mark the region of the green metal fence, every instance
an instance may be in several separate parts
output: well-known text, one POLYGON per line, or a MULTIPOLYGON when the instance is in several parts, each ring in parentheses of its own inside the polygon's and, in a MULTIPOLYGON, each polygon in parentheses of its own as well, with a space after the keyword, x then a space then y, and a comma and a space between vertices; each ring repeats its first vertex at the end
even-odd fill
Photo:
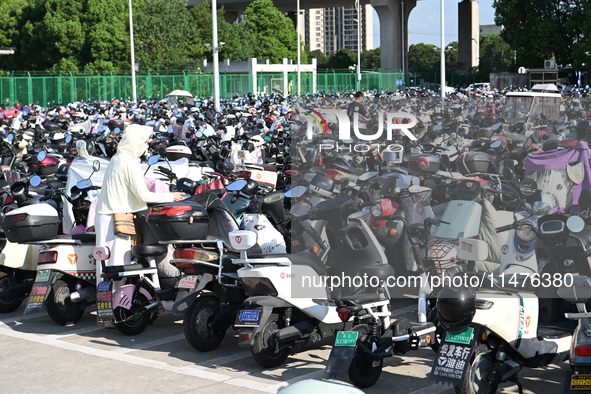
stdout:
MULTIPOLYGON (((63 72, 56 74, 40 72, 14 72, 7 75, 0 75, 0 103, 7 105, 38 102, 42 105, 49 103, 61 104, 79 101, 122 99, 130 99, 132 95, 131 75, 124 73, 69 73, 63 72)), ((213 74, 195 74, 185 71, 170 71, 168 72, 146 72, 136 74, 137 95, 139 99, 162 99, 171 91, 176 89, 187 90, 197 97, 210 98, 213 93, 213 74)), ((405 87, 413 86, 434 89, 439 82, 439 73, 393 73, 363 72, 360 86, 365 90, 393 91, 405 87)), ((300 73, 300 84, 302 94, 321 92, 343 92, 356 90, 356 73, 331 71, 317 74, 300 73)), ((297 94, 297 73, 288 73, 286 80, 284 74, 256 73, 256 93, 271 93, 273 88, 286 89, 289 94, 297 94)), ((235 94, 244 95, 252 92, 254 84, 253 76, 249 74, 220 74, 220 95, 224 98, 230 98, 235 94)), ((474 74, 447 73, 447 86, 465 86, 476 81, 474 74)))

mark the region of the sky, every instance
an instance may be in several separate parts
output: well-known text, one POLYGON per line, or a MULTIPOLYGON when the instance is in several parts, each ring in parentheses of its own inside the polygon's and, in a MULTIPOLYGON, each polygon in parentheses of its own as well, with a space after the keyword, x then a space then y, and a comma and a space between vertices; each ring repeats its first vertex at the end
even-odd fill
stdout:
MULTIPOLYGON (((409 19, 409 44, 417 44, 419 43, 432 44, 440 47, 441 43, 440 32, 440 23, 441 17, 440 10, 441 0, 418 0, 416 6, 411 12, 409 19)), ((458 41, 458 8, 459 0, 444 0, 445 38, 446 45, 453 41, 458 41)), ((494 24, 494 9, 492 5, 493 0, 479 0, 479 12, 480 20, 479 24, 483 25, 488 24, 494 24)), ((375 48, 380 46, 379 27, 379 23, 375 23, 373 37, 375 48)), ((374 9, 374 21, 379 21, 377 14, 374 9)))

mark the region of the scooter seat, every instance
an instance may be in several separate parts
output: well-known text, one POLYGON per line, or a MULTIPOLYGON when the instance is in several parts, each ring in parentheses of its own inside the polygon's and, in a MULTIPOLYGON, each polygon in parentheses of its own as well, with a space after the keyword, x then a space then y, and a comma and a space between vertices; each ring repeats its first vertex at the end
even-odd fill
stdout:
POLYGON ((558 295, 565 300, 572 303, 585 303, 591 299, 591 278, 581 275, 577 275, 572 277, 573 281, 572 286, 566 287, 567 286, 560 287, 557 291, 558 295))
POLYGON ((71 237, 72 239, 79 240, 83 243, 88 243, 95 244, 96 242, 96 233, 84 233, 80 234, 72 234, 71 237))
POLYGON ((152 244, 150 245, 136 245, 132 247, 132 254, 137 257, 153 257, 162 255, 167 253, 168 249, 168 245, 158 244, 152 244))
POLYGON ((387 299, 384 293, 370 293, 368 294, 363 294, 348 296, 335 300, 335 304, 338 306, 352 306, 366 304, 374 302, 382 301, 387 299))
POLYGON ((378 264, 378 265, 363 267, 358 270, 359 273, 362 277, 365 273, 369 277, 376 277, 381 280, 385 280, 389 277, 393 277, 395 274, 394 268, 388 264, 378 264))

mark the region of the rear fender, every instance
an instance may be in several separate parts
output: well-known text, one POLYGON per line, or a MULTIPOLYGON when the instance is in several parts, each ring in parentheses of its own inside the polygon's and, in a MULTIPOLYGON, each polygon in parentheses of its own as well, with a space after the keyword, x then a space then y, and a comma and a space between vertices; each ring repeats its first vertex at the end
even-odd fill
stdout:
POLYGON ((188 294, 180 300, 176 300, 173 306, 172 311, 174 314, 181 315, 185 313, 188 308, 195 300, 199 296, 203 294, 203 291, 207 285, 211 283, 214 279, 213 275, 206 273, 202 274, 200 278, 196 288, 192 292, 188 294))
MULTIPOLYGON (((113 306, 113 310, 117 308, 117 307, 121 307, 127 310, 131 309, 135 285, 129 285, 125 285, 114 291, 112 297, 113 306)), ((139 292, 145 296, 149 300, 153 299, 153 297, 147 290, 140 286, 139 292)))
POLYGON ((275 297, 269 296, 255 296, 247 299, 244 303, 244 309, 258 308, 262 309, 262 313, 259 326, 255 327, 250 338, 250 343, 252 347, 254 344, 254 340, 257 334, 262 331, 263 327, 265 326, 273 312, 278 309, 292 307, 294 306, 282 300, 275 297))

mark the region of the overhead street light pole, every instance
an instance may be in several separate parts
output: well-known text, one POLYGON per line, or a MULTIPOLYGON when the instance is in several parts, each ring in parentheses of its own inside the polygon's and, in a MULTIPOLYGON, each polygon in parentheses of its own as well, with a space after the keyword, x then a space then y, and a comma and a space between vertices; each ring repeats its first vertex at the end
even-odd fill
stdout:
POLYGON ((445 100, 445 38, 444 31, 445 33, 444 24, 444 0, 441 0, 440 4, 441 12, 441 22, 440 20, 441 26, 441 58, 440 63, 441 73, 440 77, 441 81, 441 95, 442 107, 444 106, 445 100))
POLYGON ((360 66, 361 48, 361 36, 360 32, 361 28, 361 22, 360 1, 356 0, 355 4, 357 11, 357 18, 358 16, 357 25, 357 66, 356 70, 357 74, 357 91, 361 90, 361 70, 360 66))
POLYGON ((132 88, 132 97, 134 102, 137 102, 137 93, 136 80, 135 61, 134 44, 133 23, 132 0, 129 0, 129 6, 130 40, 130 44, 131 66, 132 88))
POLYGON ((16 48, 14 47, 1 47, 0 50, 0 55, 12 55, 16 52, 16 48))
POLYGON ((297 0, 297 16, 296 22, 297 44, 297 95, 300 96, 301 94, 301 67, 300 69, 301 61, 301 54, 300 31, 300 0, 297 0))
POLYGON ((214 85, 214 108, 216 112, 220 112, 220 95, 219 72, 218 38, 217 15, 217 0, 212 0, 211 4, 212 8, 212 35, 213 57, 213 63, 214 85))

